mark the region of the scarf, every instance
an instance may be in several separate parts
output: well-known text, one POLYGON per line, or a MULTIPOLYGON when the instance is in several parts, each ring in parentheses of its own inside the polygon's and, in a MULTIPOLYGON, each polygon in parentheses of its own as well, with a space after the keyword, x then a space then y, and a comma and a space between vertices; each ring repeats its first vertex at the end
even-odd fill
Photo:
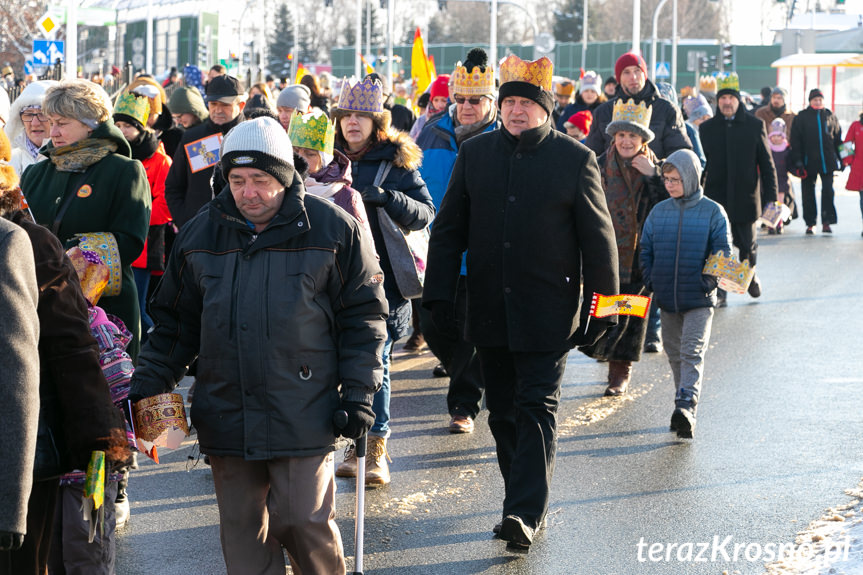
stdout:
POLYGON ((459 146, 465 141, 471 137, 485 130, 496 118, 496 108, 493 104, 486 115, 478 121, 469 125, 457 125, 455 128, 456 141, 459 146))
POLYGON ((90 166, 100 161, 109 154, 116 152, 118 145, 108 139, 92 138, 87 138, 74 143, 57 148, 49 148, 44 151, 58 171, 83 173, 90 166))
POLYGON ((372 141, 367 143, 363 148, 356 152, 350 152, 346 146, 343 152, 350 161, 354 163, 358 162, 366 153, 376 146, 378 142, 372 141))
POLYGON ((326 199, 332 199, 335 194, 343 188, 345 184, 341 182, 322 183, 317 181, 314 177, 310 176, 304 181, 305 188, 307 193, 326 199))
POLYGON ((154 133, 146 130, 141 132, 137 139, 129 142, 132 153, 132 158, 141 161, 143 161, 153 156, 156 152, 160 142, 154 133))
MULTIPOLYGON (((618 252, 620 283, 634 283, 638 275, 638 264, 637 255, 641 229, 650 207, 646 185, 647 177, 631 165, 631 160, 625 160, 619 157, 613 143, 606 154, 606 165, 602 174, 605 194, 615 233, 618 252)), ((658 163, 652 151, 645 145, 639 153, 658 163)))
POLYGON ((786 109, 786 105, 784 105, 779 108, 774 107, 771 105, 773 104, 769 105, 770 109, 774 115, 776 117, 780 117, 785 113, 786 109))

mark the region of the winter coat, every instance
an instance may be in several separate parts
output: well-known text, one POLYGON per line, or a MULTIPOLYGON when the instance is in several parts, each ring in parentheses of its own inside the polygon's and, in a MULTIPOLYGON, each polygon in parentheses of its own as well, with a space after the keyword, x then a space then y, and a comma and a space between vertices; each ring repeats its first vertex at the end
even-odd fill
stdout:
POLYGON ((653 292, 654 301, 663 310, 671 312, 682 312, 701 307, 715 307, 717 278, 703 274, 702 270, 709 255, 722 251, 726 256, 731 254, 730 226, 724 210, 721 205, 705 197, 699 183, 701 171, 695 156, 676 154, 666 160, 677 168, 683 181, 684 195, 679 198, 669 198, 661 202, 651 211, 644 225, 641 241, 641 263, 644 282, 653 292))
POLYGON ((166 224, 172 220, 165 197, 165 180, 171 165, 171 158, 165 153, 164 144, 159 142, 155 153, 148 157, 140 160, 145 170, 151 193, 152 205, 148 235, 141 253, 133 263, 131 267, 153 271, 160 271, 164 269, 165 252, 164 233, 166 224))
POLYGON ((791 132, 791 165, 795 168, 804 167, 809 175, 831 173, 840 169, 838 147, 842 143, 841 128, 838 121, 831 111, 825 108, 817 110, 809 106, 798 114, 791 132))
POLYGON ((467 251, 467 284, 468 314, 465 329, 465 339, 481 347, 507 347, 514 351, 561 351, 573 348, 576 329, 587 317, 589 305, 579 308, 584 280, 583 296, 588 302, 594 293, 616 294, 618 289, 617 256, 615 238, 594 154, 575 140, 553 129, 550 119, 541 126, 524 132, 517 139, 503 128, 468 139, 461 146, 446 193, 432 230, 422 305, 432 307, 436 301, 454 302, 462 254, 467 251))
POLYGON ((555 128, 561 132, 566 133, 565 122, 568 121, 571 116, 581 111, 589 111, 593 114, 600 105, 604 103, 598 99, 592 104, 587 104, 581 101, 580 97, 577 97, 575 102, 570 103, 564 108, 563 108, 555 122, 555 128))
POLYGON ((773 160, 777 176, 777 192, 784 195, 790 193, 790 181, 789 174, 791 167, 789 164, 789 159, 791 154, 790 147, 786 147, 784 150, 778 151, 770 149, 773 160))
POLYGON ((699 135, 698 128, 687 122, 685 122, 686 131, 692 145, 692 149, 693 151, 699 159, 702 169, 706 166, 706 159, 700 139, 699 135))
POLYGON ((704 179, 704 195, 722 205, 732 223, 753 223, 762 215, 762 201, 767 203, 776 201, 776 175, 765 127, 762 121, 740 109, 731 121, 719 114, 700 125, 699 132, 707 163, 704 179))
POLYGON ((777 115, 773 108, 768 104, 758 108, 754 111, 754 115, 763 121, 769 134, 771 123, 777 118, 781 118, 785 122, 786 128, 786 136, 790 142, 792 127, 796 115, 787 108, 783 109, 782 113, 777 115))
POLYGON ((631 96, 625 93, 622 86, 618 86, 615 97, 597 107, 593 112, 593 122, 585 144, 598 155, 603 153, 610 146, 611 138, 606 132, 606 128, 612 120, 614 103, 622 97, 625 101, 632 99, 637 104, 643 102, 652 109, 649 127, 656 137, 648 144, 658 158, 662 159, 679 149, 691 149, 692 145, 686 133, 682 116, 679 110, 674 104, 663 99, 652 81, 648 79, 642 91, 637 96, 631 96))
POLYGON ((197 354, 197 384, 190 415, 204 453, 256 460, 319 455, 336 449, 332 419, 342 399, 369 405, 382 380, 381 354, 385 338, 386 303, 381 285, 381 271, 357 221, 329 201, 305 194, 300 176, 296 172, 277 215, 264 230, 256 234, 239 212, 228 187, 183 228, 176 239, 165 274, 148 308, 155 323, 132 381, 130 395, 152 396, 173 389, 197 354))
POLYGON ((855 154, 852 160, 846 161, 851 167, 849 176, 846 185, 846 190, 853 191, 863 191, 863 126, 860 119, 851 124, 845 138, 845 142, 855 142, 855 154))
MULTIPOLYGON (((192 219, 199 210, 213 199, 214 194, 211 182, 216 165, 192 173, 186 151, 186 145, 217 133, 223 136, 242 119, 242 114, 232 121, 222 125, 213 124, 210 119, 185 131, 174 155, 171 167, 165 181, 165 195, 171 215, 175 224, 180 228, 192 219)), ((217 185, 220 190, 222 185, 217 185)))
MULTIPOLYGON (((407 133, 391 129, 387 134, 387 139, 367 152, 357 161, 351 162, 353 188, 360 191, 365 187, 373 184, 381 163, 385 161, 392 162, 392 168, 380 186, 389 195, 389 200, 383 207, 394 222, 409 230, 422 230, 431 223, 435 213, 434 204, 419 170, 423 154, 407 133)), ((365 206, 384 277, 384 286, 390 310, 388 326, 394 341, 409 334, 411 313, 409 302, 402 297, 395 282, 385 243, 381 232, 376 205, 365 204, 365 206)))
POLYGON ((31 490, 39 411, 39 355, 38 351, 39 321, 37 314, 38 290, 32 248, 26 232, 11 222, 0 218, 0 290, 0 343, 4 351, 0 355, 0 451, 3 455, 0 467, 0 531, 24 534, 26 530, 26 520, 29 496, 31 490))
MULTIPOLYGON (((66 248, 79 243, 74 234, 105 232, 113 234, 117 242, 122 276, 120 295, 102 297, 98 303, 106 312, 118 316, 135 337, 128 350, 134 359, 139 351, 140 315, 138 299, 131 264, 141 253, 149 228, 151 197, 145 171, 141 163, 131 159, 130 145, 110 119, 92 131, 91 138, 103 138, 117 144, 117 150, 91 166, 82 178, 80 173, 58 171, 50 159, 37 163, 27 170, 20 183, 37 223, 51 227, 63 199, 68 194, 75 194, 62 220, 57 235, 66 248), (91 189, 87 195, 80 193, 82 182, 91 189)), ((54 145, 50 143, 42 150, 51 150, 54 145)))

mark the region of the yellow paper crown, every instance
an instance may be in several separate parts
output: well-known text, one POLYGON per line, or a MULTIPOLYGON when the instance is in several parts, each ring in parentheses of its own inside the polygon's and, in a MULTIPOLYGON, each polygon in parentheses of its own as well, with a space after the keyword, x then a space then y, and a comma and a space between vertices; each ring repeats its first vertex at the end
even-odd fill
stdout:
POLYGON ((726 256, 721 252, 709 256, 702 271, 703 274, 710 275, 717 277, 719 281, 719 287, 728 291, 740 294, 745 293, 755 273, 754 267, 750 267, 749 261, 739 262, 734 255, 726 256))
POLYGON ((315 150, 329 154, 333 154, 335 128, 326 115, 319 109, 315 109, 313 112, 293 118, 288 133, 292 146, 315 150))
POLYGON ((122 114, 130 117, 139 122, 142 126, 146 126, 150 111, 150 102, 148 98, 144 96, 140 96, 133 93, 127 92, 120 97, 117 102, 113 112, 114 115, 122 114))
POLYGON ((733 73, 723 74, 717 78, 717 91, 724 90, 730 90, 739 91, 739 78, 736 73, 732 72, 733 73))
POLYGON ((652 108, 646 106, 644 102, 640 102, 636 105, 633 99, 624 102, 621 97, 614 102, 612 122, 628 122, 649 129, 652 112, 652 108))
POLYGON ((552 88, 553 64, 547 57, 543 57, 538 60, 531 62, 523 60, 514 54, 510 54, 500 65, 500 78, 501 84, 512 81, 525 82, 539 87, 549 92, 552 88))
POLYGON ((338 102, 338 109, 342 110, 358 112, 379 113, 383 113, 383 88, 379 81, 367 77, 363 82, 344 80, 338 102))
POLYGON ((492 66, 485 66, 485 72, 481 71, 480 66, 474 66, 472 70, 468 71, 459 61, 451 75, 452 93, 467 96, 478 96, 492 94, 495 88, 494 75, 494 71, 492 66))
POLYGON ((717 90, 717 82, 715 77, 711 76, 701 76, 699 79, 699 92, 711 92, 715 93, 717 90))

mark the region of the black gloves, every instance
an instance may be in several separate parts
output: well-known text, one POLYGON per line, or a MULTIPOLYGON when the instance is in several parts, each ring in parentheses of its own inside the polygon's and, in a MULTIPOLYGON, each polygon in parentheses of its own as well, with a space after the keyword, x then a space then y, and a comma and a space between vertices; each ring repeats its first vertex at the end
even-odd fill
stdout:
POLYGON ((389 200, 389 194, 381 188, 373 185, 365 185, 360 191, 360 193, 364 202, 374 206, 384 206, 389 200))
POLYGON ((609 326, 608 322, 598 321, 594 318, 589 321, 586 331, 584 326, 586 322, 582 321, 580 327, 573 336, 573 343, 577 346, 592 346, 596 344, 605 333, 609 326))
POLYGON ((436 301, 431 304, 430 312, 434 326, 442 336, 454 340, 458 339, 458 332, 455 317, 455 313, 454 304, 446 301, 436 301))
POLYGON ((375 419, 375 415, 371 407, 367 405, 355 402, 347 401, 343 401, 340 406, 339 409, 347 413, 347 422, 342 428, 336 428, 336 435, 340 435, 350 439, 358 439, 368 432, 374 423, 375 419))
POLYGON ((0 551, 14 551, 19 549, 22 547, 25 535, 23 534, 12 532, 0 531, 0 551))

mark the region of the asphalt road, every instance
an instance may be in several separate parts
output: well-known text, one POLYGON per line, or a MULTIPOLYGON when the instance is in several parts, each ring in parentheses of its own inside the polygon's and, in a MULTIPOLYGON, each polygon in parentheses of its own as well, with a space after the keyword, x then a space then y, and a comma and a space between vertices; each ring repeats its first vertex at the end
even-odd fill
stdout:
MULTIPOLYGON (((765 291, 760 300, 735 295, 715 316, 696 433, 694 440, 680 440, 666 429, 673 406, 673 386, 665 355, 647 355, 635 366, 632 390, 626 399, 601 398, 607 368, 574 351, 569 357, 559 418, 560 436, 548 528, 539 534, 528 556, 508 554, 490 529, 500 517, 502 486, 484 413, 479 417, 475 434, 455 436, 446 432, 446 379, 431 378, 434 359, 428 355, 397 359, 392 398, 393 434, 390 443, 392 485, 367 493, 365 572, 379 575, 424 574, 594 574, 598 575, 762 573, 770 549, 794 541, 795 535, 828 507, 849 501, 843 490, 857 485, 863 473, 863 411, 861 407, 863 315, 863 244, 857 193, 842 193, 836 198, 841 221, 832 236, 804 237, 802 220, 795 221, 783 236, 761 237, 758 269, 765 291)), ((133 518, 117 538, 118 575, 223 574, 224 570, 219 543, 218 516, 209 467, 188 457, 194 452, 191 440, 185 448, 163 455, 160 466, 144 461, 129 484, 133 518)), ((354 486, 350 480, 338 480, 338 515, 347 554, 352 556, 354 486)))

